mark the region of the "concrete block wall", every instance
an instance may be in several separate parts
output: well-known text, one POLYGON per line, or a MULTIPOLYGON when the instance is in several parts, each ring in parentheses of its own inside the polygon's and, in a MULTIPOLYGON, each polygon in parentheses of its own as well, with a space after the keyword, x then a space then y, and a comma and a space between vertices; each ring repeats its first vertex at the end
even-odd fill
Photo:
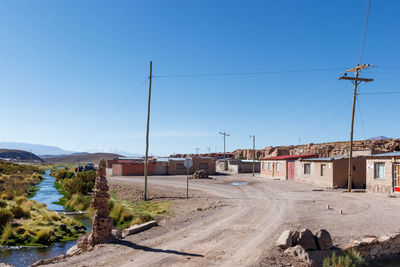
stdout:
POLYGON ((366 168, 367 169, 366 174, 366 189, 368 192, 385 194, 389 194, 393 193, 393 164, 392 159, 367 159, 366 168), (375 163, 381 163, 385 164, 384 178, 378 178, 380 179, 375 178, 375 163))
POLYGON ((295 163, 295 181, 314 185, 322 187, 333 187, 333 169, 334 163, 329 161, 325 162, 311 162, 297 160, 295 163), (304 174, 304 164, 310 164, 310 174, 304 174), (326 167, 325 170, 325 175, 321 177, 321 167, 324 163, 326 167))

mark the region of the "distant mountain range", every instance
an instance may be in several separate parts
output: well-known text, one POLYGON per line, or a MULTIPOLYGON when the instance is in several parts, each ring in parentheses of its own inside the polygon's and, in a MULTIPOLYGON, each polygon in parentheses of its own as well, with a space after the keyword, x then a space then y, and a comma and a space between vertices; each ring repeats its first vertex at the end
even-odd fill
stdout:
POLYGON ((34 153, 32 154, 41 155, 65 155, 75 153, 75 152, 62 149, 56 146, 52 146, 37 144, 24 143, 12 142, 0 142, 0 148, 5 149, 12 149, 28 151, 34 153))
POLYGON ((392 137, 380 136, 376 136, 378 137, 373 137, 368 140, 385 140, 394 139, 392 137))
POLYGON ((51 163, 87 163, 89 162, 97 164, 100 160, 101 159, 109 160, 117 157, 121 157, 122 156, 118 154, 106 153, 74 153, 76 154, 58 156, 50 157, 45 158, 45 161, 51 163))
POLYGON ((41 157, 42 158, 47 158, 55 156, 68 155, 81 155, 90 154, 87 152, 94 153, 108 153, 115 154, 132 157, 141 157, 142 155, 136 153, 132 153, 107 147, 102 147, 84 152, 68 151, 56 146, 51 146, 39 144, 35 144, 16 142, 0 142, 0 149, 7 149, 28 151, 41 157))

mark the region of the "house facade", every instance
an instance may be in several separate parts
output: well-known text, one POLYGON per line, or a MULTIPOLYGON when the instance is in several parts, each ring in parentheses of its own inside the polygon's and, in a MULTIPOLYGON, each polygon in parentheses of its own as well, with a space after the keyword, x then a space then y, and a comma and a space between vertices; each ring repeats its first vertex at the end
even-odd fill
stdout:
POLYGON ((313 158, 319 155, 311 154, 313 155, 285 155, 273 157, 265 158, 260 159, 260 172, 261 176, 267 178, 271 179, 290 180, 295 180, 295 161, 302 158, 313 158))
POLYGON ((378 154, 368 157, 366 161, 366 188, 368 192, 385 194, 400 193, 400 152, 389 152, 391 153, 378 154))
MULTIPOLYGON (((195 172, 197 170, 204 170, 208 175, 215 174, 216 166, 216 162, 215 158, 207 157, 192 157, 193 165, 189 170, 190 175, 191 174, 195 172)), ((187 173, 187 171, 184 165, 184 158, 170 158, 168 161, 168 174, 173 175, 182 175, 187 173)))
MULTIPOLYGON (((341 156, 343 157, 310 158, 297 160, 295 164, 295 180, 299 182, 306 183, 322 187, 329 187, 327 188, 337 187, 342 188, 347 186, 348 180, 348 157, 341 156)), ((365 188, 366 182, 365 173, 366 175, 365 165, 366 167, 366 158, 361 156, 359 157, 353 157, 352 162, 353 167, 352 180, 352 188, 365 188)))

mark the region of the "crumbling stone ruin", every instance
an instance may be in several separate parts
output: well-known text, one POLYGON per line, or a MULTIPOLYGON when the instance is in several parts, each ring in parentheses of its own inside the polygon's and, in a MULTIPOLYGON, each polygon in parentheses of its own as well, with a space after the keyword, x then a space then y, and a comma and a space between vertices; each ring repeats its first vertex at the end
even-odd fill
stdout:
MULTIPOLYGON (((302 145, 279 146, 275 147, 270 146, 260 150, 256 150, 256 158, 258 159, 266 157, 271 157, 285 155, 294 155, 317 154, 321 157, 347 156, 349 149, 349 142, 330 142, 332 143, 313 144, 313 143, 302 145)), ((372 140, 354 141, 354 151, 371 151, 371 153, 383 153, 387 152, 400 151, 400 139, 389 139, 385 140, 372 140)), ((239 149, 234 151, 235 158, 246 159, 252 159, 253 155, 253 150, 249 149, 239 149)))
POLYGON ((85 235, 78 239, 77 243, 77 247, 82 250, 89 250, 98 244, 108 241, 112 239, 112 228, 113 230, 112 218, 109 216, 108 201, 110 197, 108 193, 109 188, 107 183, 106 176, 106 161, 101 159, 97 172, 97 176, 95 182, 93 198, 91 202, 91 206, 95 211, 95 215, 92 222, 92 231, 89 235, 85 235))

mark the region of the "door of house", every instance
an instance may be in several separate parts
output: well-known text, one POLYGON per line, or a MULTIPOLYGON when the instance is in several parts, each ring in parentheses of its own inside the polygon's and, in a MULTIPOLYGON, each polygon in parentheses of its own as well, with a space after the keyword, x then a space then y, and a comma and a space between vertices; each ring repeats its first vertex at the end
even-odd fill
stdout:
POLYGON ((294 180, 295 176, 295 162, 293 161, 288 161, 287 164, 287 176, 288 180, 294 180))
POLYGON ((394 164, 394 173, 393 177, 394 181, 393 180, 394 184, 394 192, 399 192, 400 194, 400 164, 394 164))

